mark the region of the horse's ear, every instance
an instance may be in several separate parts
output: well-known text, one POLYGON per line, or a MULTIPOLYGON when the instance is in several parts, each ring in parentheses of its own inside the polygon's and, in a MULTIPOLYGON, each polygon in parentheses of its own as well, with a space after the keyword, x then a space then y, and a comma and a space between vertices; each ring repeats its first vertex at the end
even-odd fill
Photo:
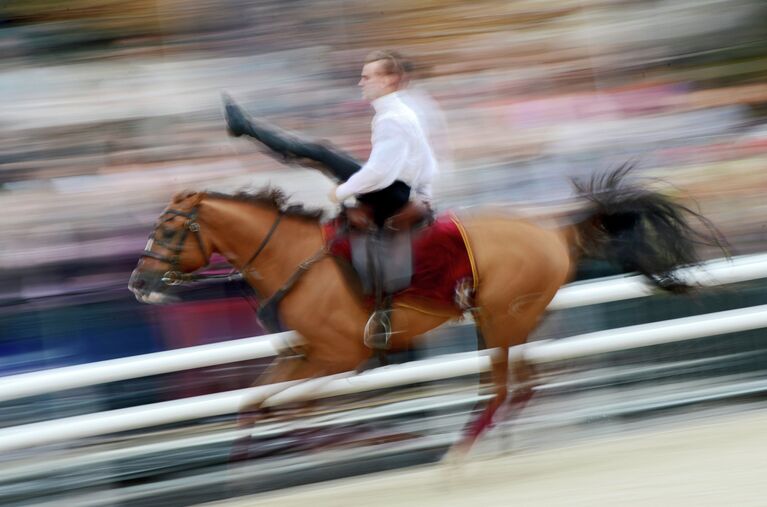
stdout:
POLYGON ((184 190, 177 193, 173 196, 172 202, 177 203, 193 198, 195 199, 195 204, 202 198, 203 194, 192 190, 184 190))

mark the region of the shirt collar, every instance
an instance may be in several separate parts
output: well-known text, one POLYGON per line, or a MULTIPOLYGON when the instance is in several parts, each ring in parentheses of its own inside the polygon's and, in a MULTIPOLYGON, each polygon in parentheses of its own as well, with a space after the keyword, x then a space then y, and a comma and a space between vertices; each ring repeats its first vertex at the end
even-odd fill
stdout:
POLYGON ((381 113, 392 110, 394 108, 395 108, 400 101, 400 91, 396 91, 380 97, 372 101, 371 103, 377 113, 381 113))

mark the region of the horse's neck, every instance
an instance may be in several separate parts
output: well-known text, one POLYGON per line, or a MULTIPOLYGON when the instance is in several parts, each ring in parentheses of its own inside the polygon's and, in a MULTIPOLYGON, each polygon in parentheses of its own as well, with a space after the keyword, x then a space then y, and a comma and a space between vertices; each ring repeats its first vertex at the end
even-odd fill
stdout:
POLYGON ((279 288, 298 266, 322 246, 322 237, 319 224, 307 219, 302 219, 285 215, 279 219, 279 223, 270 234, 275 223, 278 219, 278 213, 273 209, 239 203, 231 203, 230 207, 220 206, 210 206, 218 212, 210 214, 211 228, 217 232, 213 248, 237 269, 245 268, 244 274, 250 283, 266 293, 270 293, 279 288), (257 256, 249 263, 255 254, 257 256))

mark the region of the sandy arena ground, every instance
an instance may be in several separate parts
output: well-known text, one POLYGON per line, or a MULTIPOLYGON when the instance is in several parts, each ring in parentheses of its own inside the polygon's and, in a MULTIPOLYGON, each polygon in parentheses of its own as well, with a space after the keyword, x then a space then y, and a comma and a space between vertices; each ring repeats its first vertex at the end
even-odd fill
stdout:
POLYGON ((285 491, 208 504, 217 507, 271 507, 410 506, 426 507, 433 506, 537 506, 725 506, 730 507, 767 506, 767 412, 762 411, 713 420, 706 424, 584 442, 571 447, 484 459, 472 458, 461 468, 445 465, 432 465, 308 486, 285 491))

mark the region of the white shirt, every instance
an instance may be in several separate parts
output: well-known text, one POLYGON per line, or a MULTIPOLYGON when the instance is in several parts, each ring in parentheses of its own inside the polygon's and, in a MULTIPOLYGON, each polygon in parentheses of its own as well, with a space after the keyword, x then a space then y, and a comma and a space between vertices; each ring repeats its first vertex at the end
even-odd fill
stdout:
POLYGON ((400 92, 394 92, 373 100, 372 104, 376 112, 372 124, 372 149, 369 159, 360 170, 336 189, 336 197, 340 202, 353 196, 368 193, 386 188, 397 180, 402 181, 410 186, 417 199, 430 201, 432 193, 431 182, 438 170, 437 162, 424 130, 416 113, 401 100, 400 92))
POLYGON ((451 172, 453 167, 452 150, 447 124, 446 117, 436 101, 423 89, 416 86, 409 86, 398 93, 400 98, 408 107, 414 111, 429 142, 436 159, 440 171, 451 172))

